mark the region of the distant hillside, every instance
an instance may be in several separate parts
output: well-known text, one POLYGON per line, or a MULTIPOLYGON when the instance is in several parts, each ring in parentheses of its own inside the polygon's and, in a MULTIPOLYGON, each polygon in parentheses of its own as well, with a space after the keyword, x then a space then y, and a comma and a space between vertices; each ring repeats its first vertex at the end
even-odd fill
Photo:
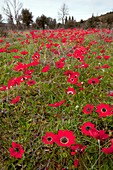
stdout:
POLYGON ((80 22, 77 22, 78 26, 86 28, 96 28, 94 27, 99 28, 107 28, 112 29, 113 27, 113 12, 108 12, 110 13, 103 14, 99 16, 96 16, 92 15, 92 17, 84 21, 85 20, 81 20, 80 22))
POLYGON ((99 20, 103 22, 103 21, 107 19, 107 20, 111 20, 112 23, 113 21, 113 12, 109 12, 109 13, 104 14, 100 16, 98 16, 99 20))

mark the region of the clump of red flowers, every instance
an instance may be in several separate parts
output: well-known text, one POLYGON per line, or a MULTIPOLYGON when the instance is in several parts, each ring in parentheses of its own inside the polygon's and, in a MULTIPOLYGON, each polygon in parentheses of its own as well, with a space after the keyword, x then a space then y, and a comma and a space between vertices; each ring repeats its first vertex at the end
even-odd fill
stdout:
POLYGON ((106 134, 105 130, 101 130, 93 129, 89 131, 91 137, 92 137, 98 140, 107 140, 105 139, 109 138, 109 136, 110 135, 106 134))
POLYGON ((74 144, 75 144, 75 138, 77 137, 75 137, 73 132, 68 130, 58 130, 58 134, 54 134, 53 132, 46 132, 46 136, 43 136, 42 138, 42 142, 46 144, 53 144, 55 142, 57 145, 65 147, 69 147, 74 144))

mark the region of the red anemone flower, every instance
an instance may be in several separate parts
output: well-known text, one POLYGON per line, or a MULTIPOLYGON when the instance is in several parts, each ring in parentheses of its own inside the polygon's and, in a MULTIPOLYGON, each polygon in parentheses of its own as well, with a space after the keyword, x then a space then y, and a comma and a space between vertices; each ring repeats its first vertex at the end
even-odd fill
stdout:
POLYGON ((0 43, 1 43, 5 40, 2 39, 0 39, 0 43))
POLYGON ((109 56, 104 56, 103 58, 106 60, 107 60, 111 57, 109 56))
POLYGON ((17 59, 21 58, 21 56, 13 56, 13 58, 17 59))
POLYGON ((20 62, 19 61, 16 65, 15 64, 13 69, 12 67, 13 70, 18 71, 26 70, 28 67, 28 65, 26 64, 24 64, 20 62))
POLYGON ((82 111, 83 112, 86 114, 91 114, 94 108, 94 106, 90 104, 88 104, 85 106, 84 107, 82 111))
POLYGON ((77 168, 79 164, 79 160, 77 159, 75 160, 74 161, 74 167, 77 168))
POLYGON ((42 72, 48 72, 49 68, 50 70, 50 65, 49 64, 45 66, 44 66, 41 71, 42 72))
POLYGON ((31 75, 34 71, 35 70, 25 70, 24 75, 31 75))
POLYGON ((46 135, 42 137, 42 142, 46 144, 53 144, 55 141, 55 134, 52 132, 46 132, 46 135))
POLYGON ((78 72, 73 72, 73 76, 76 78, 78 78, 80 75, 80 73, 78 72))
POLYGON ((4 91, 8 88, 4 85, 3 85, 0 87, 0 91, 4 91))
POLYGON ((103 68, 109 68, 111 67, 107 64, 106 64, 101 67, 103 68))
POLYGON ((77 68, 86 68, 90 65, 88 64, 84 62, 83 61, 82 65, 78 65, 78 67, 76 65, 76 69, 77 68))
POLYGON ((29 53, 25 50, 20 52, 22 55, 27 55, 29 53))
POLYGON ((111 141, 111 146, 107 148, 102 148, 102 151, 106 154, 113 154, 113 139, 109 140, 111 141))
POLYGON ((68 94, 72 94, 72 95, 76 94, 76 92, 74 88, 70 87, 69 86, 66 92, 68 94))
POLYGON ((71 75, 67 80, 68 82, 72 84, 76 84, 78 80, 79 79, 74 77, 76 76, 71 75))
POLYGON ((106 140, 109 136, 110 135, 106 134, 104 130, 99 130, 99 131, 95 129, 93 129, 88 132, 90 132, 90 136, 96 139, 102 140, 106 140))
POLYGON ((28 67, 32 66, 36 66, 40 63, 39 62, 34 60, 35 61, 30 62, 28 65, 28 67))
POLYGON ((88 84, 98 84, 99 83, 99 79, 97 78, 93 78, 95 77, 92 78, 88 80, 88 84))
POLYGON ((81 55, 79 56, 74 57, 81 62, 85 61, 84 60, 84 56, 81 55))
POLYGON ((96 56, 96 59, 102 59, 102 56, 96 56))
POLYGON ((67 70, 63 73, 67 76, 69 76, 73 75, 73 71, 71 70, 67 70))
POLYGON ((61 100, 60 102, 52 103, 54 104, 49 104, 49 106, 54 107, 58 107, 62 105, 62 104, 66 102, 66 100, 61 100))
POLYGON ((84 60, 84 56, 82 55, 82 51, 80 51, 79 49, 75 51, 73 55, 74 57, 75 58, 81 62, 85 61, 84 60))
POLYGON ((37 52, 36 51, 32 57, 33 60, 35 61, 39 59, 40 58, 40 54, 37 52))
POLYGON ((26 84, 29 86, 35 85, 37 83, 33 80, 29 80, 26 84))
POLYGON ((109 96, 113 97, 113 91, 109 91, 108 93, 108 97, 109 96))
POLYGON ((95 124, 93 124, 90 122, 85 122, 81 127, 81 132, 86 135, 89 136, 90 136, 90 130, 95 129, 96 129, 95 126, 95 124))
POLYGON ((80 144, 76 144, 73 146, 71 146, 71 151, 72 149, 71 155, 74 155, 78 153, 83 153, 86 147, 86 146, 80 144))
POLYGON ((17 97, 11 100, 11 104, 14 104, 20 101, 20 96, 17 96, 17 97))
POLYGON ((57 145, 67 147, 69 147, 73 144, 75 144, 75 137, 72 131, 66 130, 59 130, 57 135, 56 136, 55 143, 56 141, 57 145))
POLYGON ((99 117, 104 117, 112 115, 111 114, 111 108, 109 104, 106 104, 102 103, 96 106, 96 112, 99 113, 99 117))
POLYGON ((24 150, 21 145, 14 142, 12 142, 12 148, 9 148, 10 156, 13 157, 18 158, 22 158, 22 156, 24 152, 24 150))
POLYGON ((65 64, 64 62, 60 61, 59 61, 55 63, 56 67, 59 68, 63 68, 65 64))

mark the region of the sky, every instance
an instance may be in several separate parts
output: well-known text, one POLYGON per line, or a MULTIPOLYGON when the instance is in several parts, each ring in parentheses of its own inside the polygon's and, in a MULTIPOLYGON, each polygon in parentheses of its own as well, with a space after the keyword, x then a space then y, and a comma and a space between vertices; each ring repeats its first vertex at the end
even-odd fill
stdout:
MULTIPOLYGON (((33 18, 34 22, 35 21, 37 17, 42 15, 43 14, 47 16, 48 17, 56 18, 58 22, 58 12, 61 8, 64 3, 65 3, 68 8, 69 14, 69 16, 73 16, 76 21, 80 21, 81 19, 85 20, 91 17, 93 13, 94 16, 98 16, 105 13, 113 11, 113 0, 18 0, 23 3, 23 8, 26 8, 30 10, 30 13, 31 11, 34 17, 33 18)), ((0 6, 2 7, 4 3, 4 0, 0 0, 0 6)), ((1 10, 0 8, 0 13, 2 13, 1 10)))

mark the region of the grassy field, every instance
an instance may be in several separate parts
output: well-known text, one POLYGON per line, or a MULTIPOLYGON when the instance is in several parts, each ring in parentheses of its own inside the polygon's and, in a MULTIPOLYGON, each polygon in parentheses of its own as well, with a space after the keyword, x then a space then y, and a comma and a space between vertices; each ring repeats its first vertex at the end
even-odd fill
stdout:
POLYGON ((0 37, 0 115, 1 139, 0 143, 1 147, 0 152, 0 170, 72 170, 76 169, 81 170, 113 170, 113 31, 105 29, 101 30, 93 29, 86 30, 80 29, 61 29, 59 30, 52 30, 21 32, 10 32, 8 37, 0 37))

